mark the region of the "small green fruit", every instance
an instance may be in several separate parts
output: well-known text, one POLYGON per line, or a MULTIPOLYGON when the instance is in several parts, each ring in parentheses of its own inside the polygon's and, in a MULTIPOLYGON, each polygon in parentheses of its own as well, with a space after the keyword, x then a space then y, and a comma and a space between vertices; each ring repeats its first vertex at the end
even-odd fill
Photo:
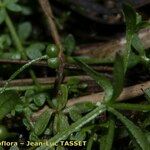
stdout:
POLYGON ((59 48, 54 44, 50 44, 47 46, 46 53, 49 57, 50 58, 54 58, 58 56, 59 52, 59 48))
POLYGON ((56 57, 57 58, 49 58, 47 61, 49 67, 53 69, 57 69, 59 67, 60 63, 60 59, 56 57))
POLYGON ((0 140, 2 140, 6 139, 9 135, 9 133, 5 126, 1 125, 0 126, 0 140))

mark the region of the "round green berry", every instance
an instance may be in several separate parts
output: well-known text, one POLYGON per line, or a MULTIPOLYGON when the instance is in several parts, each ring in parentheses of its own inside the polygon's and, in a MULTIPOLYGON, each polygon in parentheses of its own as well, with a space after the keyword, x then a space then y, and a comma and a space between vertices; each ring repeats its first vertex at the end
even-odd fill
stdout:
POLYGON ((50 58, 54 58, 58 56, 59 52, 59 48, 54 44, 50 44, 47 46, 46 53, 49 57, 50 58))
POLYGON ((59 67, 60 63, 60 59, 57 57, 53 58, 49 58, 47 61, 49 67, 53 69, 57 69, 59 67))

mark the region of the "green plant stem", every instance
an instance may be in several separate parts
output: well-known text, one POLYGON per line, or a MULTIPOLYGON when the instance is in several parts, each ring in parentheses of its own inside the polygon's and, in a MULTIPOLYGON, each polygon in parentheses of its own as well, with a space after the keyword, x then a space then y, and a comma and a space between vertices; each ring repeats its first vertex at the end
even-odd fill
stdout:
MULTIPOLYGON (((47 57, 49 56, 45 55, 41 57, 33 60, 26 64, 20 68, 14 73, 13 73, 10 77, 6 82, 4 86, 0 92, 1 95, 6 89, 10 82, 11 81, 19 74, 23 71, 34 63, 41 60, 49 58, 47 57)), ((39 88, 39 87, 38 86, 38 88, 39 88)))
POLYGON ((78 63, 73 59, 75 58, 81 61, 82 61, 87 64, 112 64, 114 61, 114 59, 109 59, 111 58, 106 59, 108 58, 105 59, 95 58, 83 56, 79 56, 71 57, 67 56, 69 57, 66 57, 66 61, 69 63, 74 64, 78 63))
MULTIPOLYGON (((7 25, 10 32, 15 45, 18 51, 18 53, 19 51, 23 59, 27 60, 27 56, 25 52, 24 51, 24 47, 23 47, 21 42, 17 34, 14 26, 12 21, 7 12, 6 11, 6 16, 5 20, 6 24, 7 25)), ((36 78, 36 76, 34 72, 32 72, 34 71, 30 69, 29 72, 34 82, 37 86, 39 89, 40 87, 40 86, 36 78)))
POLYGON ((26 53, 25 55, 24 49, 19 38, 17 34, 14 26, 8 14, 7 13, 6 11, 6 16, 5 20, 6 24, 7 25, 10 32, 15 45, 17 49, 21 54, 22 58, 26 60, 27 58, 26 53))
POLYGON ((119 104, 110 104, 111 106, 112 107, 116 109, 123 110, 129 110, 142 111, 150 111, 150 105, 146 104, 135 104, 125 103, 121 103, 119 104))
MULTIPOLYGON (((8 87, 4 90, 7 91, 12 90, 17 91, 21 91, 32 90, 36 90, 37 88, 37 86, 32 85, 30 86, 16 86, 8 87)), ((45 90, 54 88, 53 87, 53 85, 41 85, 40 91, 41 90, 45 90)), ((4 88, 0 88, 0 92, 2 89, 4 88)))

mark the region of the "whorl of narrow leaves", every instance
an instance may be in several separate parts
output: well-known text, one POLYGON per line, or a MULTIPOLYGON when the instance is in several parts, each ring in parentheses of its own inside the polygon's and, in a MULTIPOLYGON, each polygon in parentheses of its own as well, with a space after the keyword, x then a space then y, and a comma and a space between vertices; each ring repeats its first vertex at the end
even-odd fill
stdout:
MULTIPOLYGON (((89 122, 102 113, 106 110, 106 107, 103 105, 101 105, 99 106, 89 113, 74 123, 68 127, 68 128, 61 132, 57 134, 48 141, 50 143, 57 143, 62 140, 64 140, 72 133, 77 131, 83 126, 89 122)), ((42 145, 41 148, 46 148, 45 146, 43 147, 42 145)), ((52 146, 48 148, 50 148, 54 146, 50 145, 52 146)))

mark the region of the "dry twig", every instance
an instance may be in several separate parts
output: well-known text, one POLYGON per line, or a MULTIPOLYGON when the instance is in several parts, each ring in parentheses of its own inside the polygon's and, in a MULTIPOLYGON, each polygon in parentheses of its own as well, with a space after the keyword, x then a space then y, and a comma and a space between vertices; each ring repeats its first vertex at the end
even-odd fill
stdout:
MULTIPOLYGON (((12 59, 14 60, 6 59, 0 59, 0 64, 7 64, 5 65, 10 64, 23 65, 30 62, 30 60, 16 60, 12 59)), ((110 66, 101 65, 97 66, 92 65, 92 68, 97 71, 102 72, 112 72, 113 70, 114 69, 110 66)), ((81 68, 75 64, 66 64, 65 67, 65 69, 74 70, 81 70, 81 68)), ((48 67, 48 65, 46 61, 41 61, 37 62, 31 65, 34 66, 39 66, 48 67)))
POLYGON ((54 89, 55 93, 56 92, 55 94, 57 94, 58 87, 61 83, 63 79, 63 75, 65 64, 65 58, 63 52, 63 47, 61 43, 60 37, 57 30, 55 23, 55 19, 52 11, 51 6, 48 0, 39 0, 39 2, 44 13, 50 26, 52 36, 54 41, 55 41, 56 45, 58 45, 60 51, 59 54, 59 58, 61 62, 60 64, 56 78, 54 89))
MULTIPOLYGON (((132 86, 125 88, 123 90, 121 94, 117 100, 119 101, 123 101, 129 99, 140 96, 142 95, 144 90, 150 87, 150 81, 148 81, 146 82, 132 86)), ((100 93, 90 94, 92 95, 83 96, 78 98, 74 98, 69 100, 67 106, 71 106, 78 103, 85 102, 89 102, 96 103, 102 101, 104 94, 104 92, 98 92, 100 93)))
MULTIPOLYGON (((34 84, 32 79, 19 79, 11 81, 9 85, 12 86, 21 86, 32 85, 34 84)), ((42 84, 54 84, 55 80, 55 77, 50 77, 48 78, 37 78, 37 80, 40 84, 44 85, 42 84)), ((66 82, 71 78, 74 77, 80 80, 81 81, 90 81, 88 80, 92 81, 90 80, 94 81, 93 80, 91 77, 87 76, 73 76, 71 77, 65 77, 63 82, 65 83, 66 82)), ((7 81, 0 81, 0 86, 3 86, 6 82, 7 81)))
MULTIPOLYGON (((121 94, 117 100, 118 101, 123 101, 137 97, 143 95, 144 93, 143 91, 150 87, 150 81, 148 81, 146 82, 132 86, 125 88, 123 90, 121 94)), ((101 92, 97 93, 89 95, 76 98, 70 99, 68 100, 67 107, 69 107, 74 105, 78 103, 87 102, 97 103, 98 102, 102 102, 104 94, 104 92, 101 92)), ((32 115, 32 120, 36 120, 46 109, 50 109, 49 108, 48 106, 44 106, 42 109, 32 115)))
MULTIPOLYGON (((92 44, 93 45, 87 45, 80 47, 80 49, 76 51, 75 52, 76 55, 81 55, 93 57, 100 58, 107 58, 114 59, 117 52, 121 50, 124 50, 126 41, 125 38, 126 37, 120 37, 108 42, 92 44)), ((146 49, 150 47, 150 29, 142 29, 141 31, 140 29, 139 36, 143 43, 145 48, 146 49)))

